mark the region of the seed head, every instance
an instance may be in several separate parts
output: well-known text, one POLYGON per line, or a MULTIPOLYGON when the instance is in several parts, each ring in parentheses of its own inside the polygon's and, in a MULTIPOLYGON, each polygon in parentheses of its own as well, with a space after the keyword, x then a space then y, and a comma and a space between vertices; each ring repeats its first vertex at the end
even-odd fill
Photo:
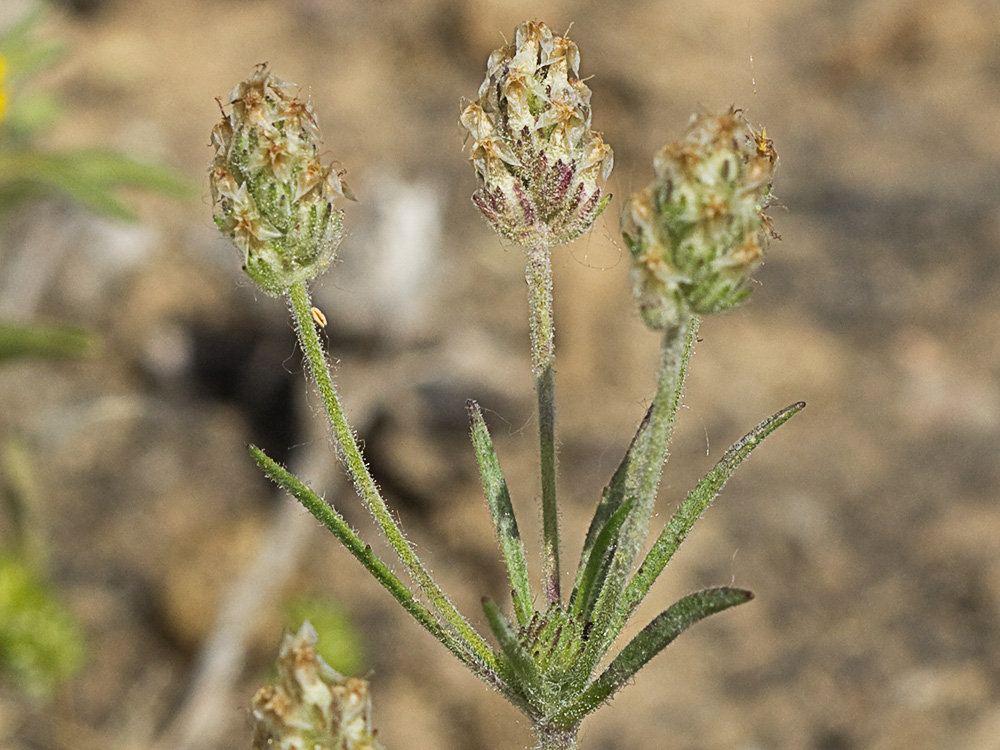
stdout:
POLYGON ((675 322, 684 311, 701 315, 718 312, 737 305, 750 293, 749 276, 761 263, 769 239, 776 236, 764 211, 772 201, 771 187, 777 156, 765 130, 758 132, 737 109, 718 115, 694 115, 683 138, 660 149, 654 159, 655 180, 629 198, 622 221, 622 232, 633 259, 632 278, 641 313, 650 328, 663 329, 675 322))
POLYGON ((226 102, 230 110, 212 131, 212 143, 217 152, 209 173, 216 224, 244 255, 244 270, 268 295, 283 295, 294 283, 315 278, 332 262, 342 237, 342 212, 333 206, 335 196, 353 197, 342 179, 343 173, 322 165, 317 152, 321 141, 319 127, 310 105, 291 92, 293 86, 270 74, 266 63, 258 65, 251 77, 234 88, 226 102))
POLYGON ((327 748, 341 750, 382 750, 371 724, 371 703, 366 680, 344 677, 331 668, 316 652, 317 634, 307 621, 296 635, 287 635, 282 644, 277 662, 277 677, 273 684, 259 689, 253 698, 252 711, 255 724, 253 750, 300 750, 304 748, 327 748))
POLYGON ((478 100, 465 107, 460 122, 473 140, 470 157, 479 178, 479 187, 472 199, 498 233, 524 246, 551 245, 566 243, 588 230, 611 198, 600 189, 613 168, 613 152, 598 133, 591 130, 590 90, 579 77, 579 50, 568 37, 555 36, 543 22, 522 23, 516 30, 514 42, 491 53, 486 78, 480 88, 478 100))

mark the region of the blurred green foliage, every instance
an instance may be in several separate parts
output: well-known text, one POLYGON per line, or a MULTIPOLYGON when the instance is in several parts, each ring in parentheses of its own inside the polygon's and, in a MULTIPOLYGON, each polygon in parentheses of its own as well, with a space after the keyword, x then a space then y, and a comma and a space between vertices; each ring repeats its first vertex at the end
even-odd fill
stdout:
POLYGON ((43 493, 38 483, 31 449, 25 441, 12 437, 0 444, 0 493, 7 516, 11 522, 0 549, 0 679, 19 688, 32 697, 46 699, 61 682, 73 676, 82 664, 85 653, 83 632, 70 611, 62 603, 44 573, 48 567, 49 551, 42 518, 45 510, 43 493))
MULTIPOLYGON (((118 220, 135 220, 135 214, 118 193, 123 190, 141 189, 179 198, 192 196, 195 191, 188 181, 161 167, 140 162, 112 151, 92 148, 52 151, 39 145, 63 113, 59 100, 37 86, 38 75, 63 58, 63 47, 38 33, 43 7, 39 5, 0 35, 0 219, 29 201, 55 195, 69 198, 97 213, 118 220)), ((82 629, 47 576, 48 548, 44 518, 44 494, 38 484, 29 445, 4 434, 0 454, 0 494, 7 528, 0 549, 0 678, 37 698, 49 697, 58 684, 72 677, 83 663, 86 649, 82 629)), ((0 322, 0 365, 30 356, 57 359, 88 355, 100 345, 96 336, 76 327, 54 324, 0 322)))
POLYGON ((190 197, 194 192, 189 182, 162 167, 137 161, 109 150, 89 149, 51 152, 35 147, 39 138, 60 119, 61 107, 57 99, 33 85, 37 76, 64 56, 62 46, 42 39, 37 31, 43 10, 39 6, 0 36, 0 211, 8 210, 26 200, 53 193, 65 195, 106 216, 126 220, 136 218, 133 212, 115 191, 132 188, 147 190, 175 197, 190 197))
POLYGON ((364 651, 362 635, 345 611, 331 600, 317 597, 296 599, 286 606, 286 619, 288 632, 297 633, 304 622, 308 620, 314 628, 318 636, 317 653, 333 668, 345 675, 358 675, 364 670, 364 651))
POLYGON ((52 593, 48 584, 38 578, 25 562, 0 552, 0 674, 7 680, 34 697, 46 697, 59 683, 73 675, 82 664, 85 652, 83 632, 71 613, 52 593))
POLYGON ((96 336, 78 327, 58 324, 22 323, 5 323, 0 320, 0 365, 8 360, 32 356, 54 359, 71 358, 92 354, 98 347, 98 340, 96 336))

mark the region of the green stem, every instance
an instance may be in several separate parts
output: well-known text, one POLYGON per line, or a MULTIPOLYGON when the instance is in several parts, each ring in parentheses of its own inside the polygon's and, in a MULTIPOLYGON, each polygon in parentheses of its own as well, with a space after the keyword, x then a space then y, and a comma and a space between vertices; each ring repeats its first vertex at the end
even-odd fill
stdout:
POLYGON ((554 380, 554 325, 553 316, 551 254, 548 246, 539 244, 529 249, 526 276, 529 292, 529 310, 532 365, 536 388, 538 409, 543 535, 543 580, 548 604, 560 602, 560 577, 558 512, 556 502, 555 415, 554 380))
POLYGON ((503 693, 506 687, 495 671, 482 664, 478 657, 460 637, 450 629, 443 628, 435 616, 410 590, 373 551, 370 545, 365 544, 338 512, 290 472, 275 462, 256 446, 251 446, 250 451, 261 470, 273 481, 298 500, 316 519, 320 521, 393 597, 433 636, 482 679, 503 693))
POLYGON ((588 678, 627 622, 633 611, 622 606, 622 597, 634 562, 647 537, 660 479, 665 464, 699 320, 695 315, 683 314, 677 323, 666 330, 662 341, 656 393, 647 415, 648 421, 640 430, 630 450, 634 452, 626 471, 623 499, 633 498, 634 504, 618 535, 619 540, 612 564, 593 610, 594 632, 586 645, 579 673, 581 678, 588 678))
POLYGON ((305 282, 296 282, 288 291, 290 306, 297 336, 312 375, 324 403, 341 456, 354 481, 358 493, 367 509, 383 532, 415 583, 447 622, 489 668, 496 668, 496 657, 489 645, 459 612, 446 596, 413 550, 379 493, 358 446, 354 433, 347 421, 331 376, 328 362, 312 318, 312 304, 305 282))
POLYGON ((552 727, 535 725, 534 729, 536 740, 536 750, 575 750, 578 746, 578 725, 568 729, 559 729, 552 727))
POLYGON ((679 321, 665 331, 661 345, 656 394, 650 412, 648 438, 644 441, 641 455, 637 457, 637 470, 634 477, 635 484, 632 489, 637 500, 636 507, 627 521, 623 537, 628 540, 626 553, 623 557, 630 567, 646 538, 657 495, 658 487, 668 455, 694 340, 700 320, 691 314, 682 314, 679 321))
MULTIPOLYGON (((636 469, 629 478, 632 485, 628 494, 636 498, 635 508, 629 516, 622 532, 623 546, 619 558, 623 583, 647 537, 663 470, 669 454, 669 448, 686 377, 691 353, 700 320, 696 315, 680 314, 679 321, 664 331, 660 354, 656 394, 650 411, 648 436, 642 443, 642 451, 636 459, 636 469)), ((630 618, 632 612, 621 609, 616 601, 614 605, 614 624, 608 633, 608 638, 613 639, 630 618)), ((621 596, 622 587, 616 586, 616 599, 621 596)))

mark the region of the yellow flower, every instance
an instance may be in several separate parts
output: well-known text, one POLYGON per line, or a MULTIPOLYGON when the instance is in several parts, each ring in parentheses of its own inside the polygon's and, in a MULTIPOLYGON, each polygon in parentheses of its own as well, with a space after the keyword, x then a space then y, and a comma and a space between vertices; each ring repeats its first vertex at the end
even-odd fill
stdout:
POLYGON ((0 123, 3 119, 6 111, 6 92, 3 84, 4 80, 6 66, 6 62, 2 55, 0 55, 0 123))

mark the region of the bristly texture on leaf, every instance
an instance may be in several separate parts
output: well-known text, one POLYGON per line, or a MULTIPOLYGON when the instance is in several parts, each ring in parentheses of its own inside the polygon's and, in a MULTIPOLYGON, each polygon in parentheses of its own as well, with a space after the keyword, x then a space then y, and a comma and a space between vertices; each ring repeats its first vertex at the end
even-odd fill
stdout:
POLYGON ((486 78, 480 88, 478 100, 465 107, 460 122, 473 139, 470 156, 481 184, 472 199, 498 233, 524 246, 551 246, 566 243, 588 230, 611 198, 601 190, 613 167, 613 151, 591 127, 590 89, 579 77, 580 50, 568 37, 556 36, 544 23, 533 21, 518 26, 514 42, 491 53, 486 78))

